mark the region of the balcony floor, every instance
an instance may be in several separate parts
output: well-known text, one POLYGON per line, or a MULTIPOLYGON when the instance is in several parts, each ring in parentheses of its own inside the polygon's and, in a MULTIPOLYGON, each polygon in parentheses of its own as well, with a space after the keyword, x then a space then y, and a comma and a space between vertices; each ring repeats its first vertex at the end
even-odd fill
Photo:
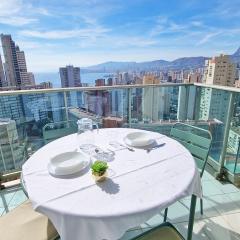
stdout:
MULTIPOLYGON (((210 174, 205 171, 202 181, 204 196, 204 216, 200 215, 199 201, 197 204, 193 238, 195 240, 240 240, 240 189, 229 183, 223 184, 215 180, 210 174)), ((181 233, 186 237, 187 229, 187 225, 190 201, 190 198, 186 198, 170 207, 168 216, 170 222, 174 223, 181 233)), ((20 186, 0 191, 0 216, 14 208, 27 199, 20 186)), ((121 240, 126 240, 141 232, 147 230, 156 224, 160 224, 163 220, 162 216, 159 214, 140 226, 130 230, 125 233, 121 240)))

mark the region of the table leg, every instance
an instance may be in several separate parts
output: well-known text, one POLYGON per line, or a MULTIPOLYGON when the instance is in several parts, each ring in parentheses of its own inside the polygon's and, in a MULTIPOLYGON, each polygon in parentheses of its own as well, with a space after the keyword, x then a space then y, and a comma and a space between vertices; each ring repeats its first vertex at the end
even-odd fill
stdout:
POLYGON ((195 195, 192 195, 191 200, 190 213, 189 217, 188 230, 187 240, 192 240, 192 236, 194 221, 195 214, 195 210, 197 198, 195 195))

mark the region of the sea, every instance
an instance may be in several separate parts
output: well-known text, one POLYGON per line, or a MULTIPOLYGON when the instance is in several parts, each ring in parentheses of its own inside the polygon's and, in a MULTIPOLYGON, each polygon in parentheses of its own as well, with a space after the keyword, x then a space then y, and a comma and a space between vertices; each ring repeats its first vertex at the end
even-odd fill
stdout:
MULTIPOLYGON (((51 72, 47 73, 34 73, 36 85, 42 82, 46 82, 48 81, 52 82, 54 88, 56 88, 61 87, 61 83, 60 76, 58 72, 51 72)), ((101 78, 105 78, 105 79, 109 78, 112 74, 113 73, 106 73, 98 72, 96 73, 81 73, 80 78, 81 76, 81 82, 84 83, 88 83, 90 87, 95 85, 95 80, 101 78)))

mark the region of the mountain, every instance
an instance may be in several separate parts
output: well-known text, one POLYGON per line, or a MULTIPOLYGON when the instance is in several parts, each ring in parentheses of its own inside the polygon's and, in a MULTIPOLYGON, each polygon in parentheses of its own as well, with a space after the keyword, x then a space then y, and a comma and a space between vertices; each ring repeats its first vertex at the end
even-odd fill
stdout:
POLYGON ((204 66, 204 61, 209 58, 204 57, 187 57, 183 58, 180 58, 173 61, 158 60, 145 62, 107 62, 85 68, 85 71, 96 72, 107 72, 126 71, 130 71, 128 70, 137 71, 141 71, 145 70, 146 71, 163 70, 167 70, 171 69, 175 70, 180 69, 185 69, 196 68, 204 66))
MULTIPOLYGON (((144 71, 165 70, 172 70, 189 69, 193 69, 201 67, 204 67, 205 61, 209 57, 198 56, 200 57, 187 57, 179 58, 173 61, 157 60, 153 61, 141 62, 107 62, 92 66, 85 68, 84 67, 84 71, 89 72, 106 72, 127 71, 131 70, 134 71, 144 71)), ((236 52, 231 55, 230 56, 233 62, 237 64, 240 64, 240 47, 239 47, 236 52)))
POLYGON ((232 56, 240 56, 240 46, 233 55, 232 53, 232 56))
POLYGON ((240 65, 240 46, 235 53, 231 55, 231 58, 233 62, 239 65, 240 65))

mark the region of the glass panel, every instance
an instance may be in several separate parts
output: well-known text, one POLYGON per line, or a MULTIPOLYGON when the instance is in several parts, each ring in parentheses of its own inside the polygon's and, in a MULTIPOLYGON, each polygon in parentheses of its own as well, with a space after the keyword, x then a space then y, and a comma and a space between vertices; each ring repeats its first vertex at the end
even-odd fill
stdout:
MULTIPOLYGON (((55 139, 77 131, 77 127, 76 123, 79 118, 87 117, 98 123, 99 127, 129 127, 156 131, 168 135, 173 124, 179 121, 195 125, 210 130, 213 136, 213 143, 210 155, 218 163, 222 149, 223 139, 229 101, 230 92, 216 89, 186 85, 147 87, 143 85, 143 87, 117 88, 112 88, 101 90, 96 90, 80 91, 80 90, 65 92, 61 91, 57 92, 47 93, 42 92, 37 93, 0 96, 0 172, 16 169, 20 168, 24 161, 37 150, 45 144, 55 139)), ((238 96, 235 100, 235 104, 234 113, 232 119, 232 126, 230 131, 226 159, 226 163, 233 163, 239 156, 238 146, 239 140, 235 130, 238 129, 239 123, 240 100, 238 96)))
POLYGON ((123 127, 127 123, 129 118, 128 103, 128 93, 129 89, 112 89, 110 90, 95 90, 79 92, 80 91, 72 91, 67 93, 68 113, 69 120, 76 123, 78 119, 87 117, 98 123, 99 127, 123 127))
POLYGON ((159 132, 164 134, 169 135, 171 127, 178 121, 185 121, 188 119, 193 119, 194 115, 193 108, 194 110, 195 91, 194 93, 195 86, 191 90, 191 95, 189 86, 176 86, 160 86, 137 88, 133 88, 131 96, 131 106, 132 110, 131 127, 149 130, 159 132), (189 104, 189 99, 191 96, 191 104, 189 104))
POLYGON ((6 171, 14 169, 19 169, 24 161, 34 152, 45 144, 44 133, 44 128, 47 124, 66 120, 66 116, 64 108, 63 93, 35 93, 33 94, 12 95, 6 96, 0 96, 0 168, 0 172, 6 171))
POLYGON ((240 138, 240 94, 235 94, 234 101, 233 112, 231 120, 231 126, 229 131, 228 142, 226 151, 225 162, 225 166, 230 172, 235 173, 240 173, 240 158, 239 154, 240 138))
POLYGON ((212 134, 213 139, 211 148, 210 153, 210 157, 215 161, 219 162, 221 153, 222 152, 223 144, 224 131, 227 115, 229 102, 230 92, 225 91, 211 88, 203 87, 197 87, 197 98, 195 110, 195 118, 198 122, 198 126, 209 130, 212 134))

